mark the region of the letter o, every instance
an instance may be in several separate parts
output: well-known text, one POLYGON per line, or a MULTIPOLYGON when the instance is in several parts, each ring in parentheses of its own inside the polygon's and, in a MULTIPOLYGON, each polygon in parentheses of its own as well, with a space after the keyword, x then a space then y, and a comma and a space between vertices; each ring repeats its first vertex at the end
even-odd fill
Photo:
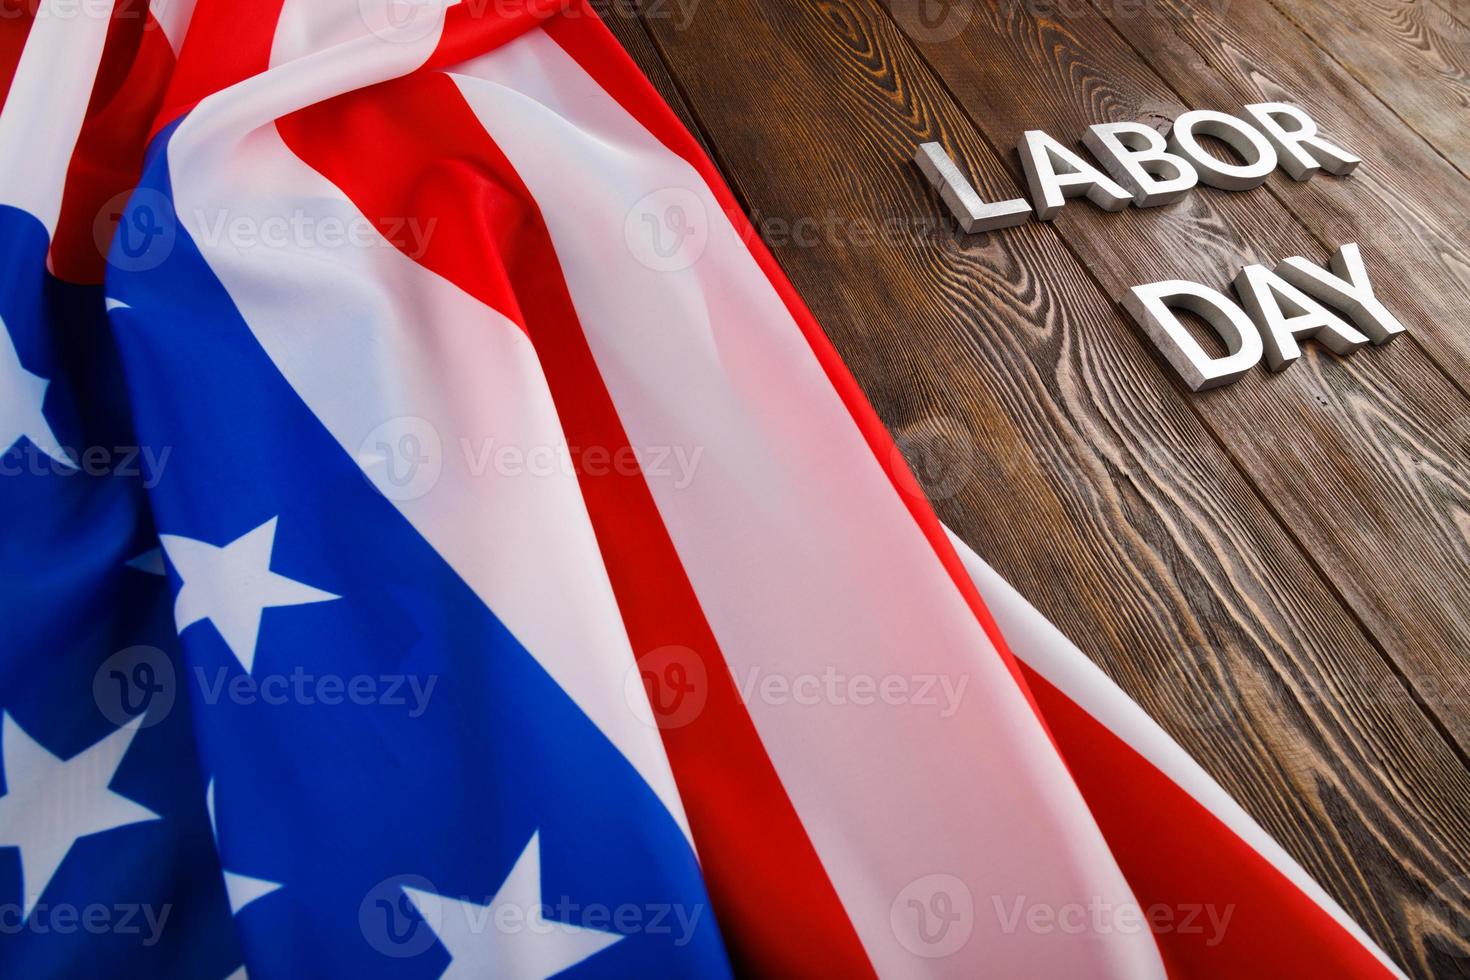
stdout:
POLYGON ((1261 132, 1246 122, 1225 113, 1211 110, 1193 110, 1184 113, 1176 120, 1168 138, 1169 149, 1188 160, 1198 171, 1200 181, 1211 186, 1228 190, 1246 190, 1259 186, 1276 167, 1278 160, 1276 150, 1261 132), (1215 137, 1225 142, 1244 159, 1245 163, 1235 164, 1222 161, 1204 149, 1196 140, 1196 132, 1215 137))

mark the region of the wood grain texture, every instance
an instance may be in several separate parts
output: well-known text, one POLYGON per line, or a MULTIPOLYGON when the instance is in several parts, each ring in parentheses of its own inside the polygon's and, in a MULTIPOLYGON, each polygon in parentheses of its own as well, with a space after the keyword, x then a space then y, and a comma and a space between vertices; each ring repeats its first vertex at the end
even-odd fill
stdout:
MULTIPOLYGON (((1314 344, 1299 364, 1277 375, 1254 371, 1237 384, 1188 400, 1338 591, 1464 750, 1470 747, 1470 713, 1444 702, 1443 692, 1463 692, 1470 632, 1470 501, 1470 402, 1414 342, 1394 344, 1338 359, 1314 344)), ((1025 129, 1039 128, 1074 139, 1091 123, 1140 119, 1164 122, 1189 107, 1095 10, 1077 4, 1059 18, 1034 17, 1024 7, 977 5, 968 29, 947 40, 918 47, 996 148, 1014 147, 1025 129), (1024 88, 1016 80, 1028 78, 1040 83, 1024 88)), ((1115 301, 1138 283, 1181 277, 1224 288, 1242 265, 1298 254, 1322 263, 1328 251, 1270 192, 1232 193, 1202 188, 1172 206, 1107 214, 1082 201, 1065 207, 1054 222, 1062 237, 1115 301)), ((1386 296, 1412 292, 1414 277, 1396 253, 1379 251, 1369 259, 1386 296)), ((1470 306, 1448 304, 1457 322, 1470 320, 1470 306)))
MULTIPOLYGON (((1444 14, 1460 25, 1470 25, 1470 11, 1463 0, 1426 0, 1444 14)), ((1401 0, 1401 2, 1413 2, 1413 0, 1401 0)))
MULTIPOLYGON (((708 0, 685 30, 649 20, 662 59, 643 63, 652 75, 669 65, 722 169, 913 463, 942 516, 1165 725, 1402 962, 1418 975, 1448 974, 1470 949, 1454 927, 1457 915, 1470 916, 1470 896, 1458 878, 1470 871, 1470 781, 1459 758, 1317 566, 1262 498, 1216 430, 1240 415, 1210 422, 1170 383, 1117 311, 1109 287, 1141 268, 1136 259, 1091 265, 1057 228, 1034 224, 991 236, 957 239, 946 214, 908 162, 918 141, 940 139, 992 198, 1017 196, 1018 183, 878 5, 862 0, 791 4, 774 0, 708 0)), ((1279 212, 1237 215, 1204 194, 1172 218, 1179 231, 1161 237, 1119 215, 1102 216, 1112 240, 1144 243, 1157 264, 1203 244, 1214 282, 1249 241, 1310 249, 1311 235, 1279 212)), ((1312 431, 1322 403, 1308 398, 1244 429, 1257 435, 1290 422, 1327 441, 1314 460, 1365 427, 1394 429, 1411 411, 1355 389, 1383 381, 1378 366, 1366 381, 1341 378, 1342 363, 1313 356, 1301 370, 1311 393, 1351 406, 1361 422, 1312 431)), ((1078 65, 1054 66, 1051 77, 1005 76, 990 52, 970 67, 1036 101, 1055 86, 1110 92, 1078 65)), ((1416 395, 1441 421, 1460 403, 1431 366, 1428 395, 1416 395)), ((1285 461, 1290 479, 1311 485, 1317 475, 1309 463, 1285 461)), ((1408 367, 1425 369, 1423 354, 1403 344, 1408 367)), ((1039 125, 1061 134, 1069 123, 1049 118, 1039 125)), ((1156 111, 1176 108, 1165 89, 1156 111)))
MULTIPOLYGON (((1429 2, 1445 15, 1449 17, 1457 24, 1463 26, 1470 26, 1470 10, 1463 0, 1429 0, 1429 2)), ((1412 2, 1412 0, 1404 0, 1404 2, 1412 2)))
POLYGON ((1315 42, 1376 95, 1408 126, 1429 142, 1464 174, 1470 175, 1470 73, 1470 26, 1440 5, 1426 0, 1271 0, 1309 34, 1315 42))

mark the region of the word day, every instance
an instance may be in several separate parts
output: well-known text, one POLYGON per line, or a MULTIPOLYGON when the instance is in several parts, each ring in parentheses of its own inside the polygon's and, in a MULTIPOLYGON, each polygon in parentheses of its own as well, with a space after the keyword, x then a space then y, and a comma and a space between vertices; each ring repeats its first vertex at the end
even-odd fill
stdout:
MULTIPOLYGON (((1319 127, 1304 110, 1288 103, 1274 102, 1244 106, 1249 121, 1214 110, 1190 110, 1176 119, 1166 136, 1139 122, 1107 123, 1089 127, 1082 140, 1102 164, 1102 170, 1042 131, 1028 130, 1017 145, 1032 199, 985 202, 938 143, 924 143, 916 152, 916 161, 967 234, 1010 227, 1031 219, 1052 220, 1070 198, 1083 197, 1107 211, 1153 207, 1176 201, 1200 183, 1231 191, 1255 189, 1278 167, 1300 182, 1322 170, 1345 177, 1362 162, 1354 154, 1319 135, 1319 127), (1239 162, 1225 161, 1203 147, 1200 136, 1218 138, 1239 156, 1239 162)), ((1325 269, 1301 257, 1290 257, 1270 269, 1255 263, 1240 269, 1233 282, 1239 303, 1214 288, 1178 279, 1131 288, 1122 304, 1192 391, 1199 391, 1233 382, 1263 359, 1272 371, 1284 370, 1301 356, 1300 341, 1312 338, 1337 354, 1348 354, 1369 343, 1383 344, 1405 329, 1376 298, 1358 246, 1351 242, 1338 248, 1325 269), (1200 316, 1225 344, 1225 355, 1209 354, 1180 317, 1181 310, 1200 316)))
POLYGON ((1257 263, 1244 266, 1232 282, 1240 304, 1218 290, 1187 280, 1167 280, 1131 288, 1121 304, 1193 392, 1219 387, 1239 379, 1264 358, 1270 371, 1282 371, 1301 357, 1300 340, 1312 339, 1339 355, 1349 354, 1368 343, 1383 344, 1406 330, 1375 295, 1359 249, 1354 242, 1340 246, 1325 269, 1301 257, 1288 257, 1271 269, 1257 263), (1181 321, 1180 309, 1201 317, 1226 345, 1225 355, 1210 355, 1181 321))

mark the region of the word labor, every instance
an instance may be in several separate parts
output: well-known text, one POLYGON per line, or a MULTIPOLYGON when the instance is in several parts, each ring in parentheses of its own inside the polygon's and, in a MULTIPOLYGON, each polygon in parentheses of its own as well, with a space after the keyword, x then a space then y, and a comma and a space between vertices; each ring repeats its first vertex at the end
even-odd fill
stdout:
POLYGON ((1362 162, 1355 155, 1318 135, 1318 127, 1306 112, 1289 103, 1273 102, 1245 106, 1252 123, 1215 110, 1190 110, 1176 119, 1166 137, 1143 123, 1125 122, 1090 125, 1082 140, 1101 162, 1107 174, 1040 129, 1025 131, 1017 147, 1034 204, 1019 198, 996 203, 984 201, 938 142, 920 145, 915 160, 967 234, 1020 225, 1031 218, 1051 221, 1070 198, 1084 197, 1107 211, 1118 211, 1128 206, 1153 207, 1175 202, 1199 183, 1234 191, 1256 188, 1278 167, 1300 182, 1321 170, 1344 177, 1362 162), (1199 137, 1211 136, 1228 145, 1242 160, 1228 163, 1205 149, 1199 137))

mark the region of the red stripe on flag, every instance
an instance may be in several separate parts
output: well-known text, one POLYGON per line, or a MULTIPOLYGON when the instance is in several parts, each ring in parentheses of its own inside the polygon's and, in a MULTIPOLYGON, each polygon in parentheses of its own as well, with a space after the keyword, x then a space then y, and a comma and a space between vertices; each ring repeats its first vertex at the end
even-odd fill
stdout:
MULTIPOLYGON (((148 130, 159 109, 174 66, 174 54, 162 30, 147 9, 146 0, 121 0, 114 12, 91 100, 67 173, 61 209, 51 249, 52 272, 60 279, 80 283, 100 283, 105 273, 105 254, 117 216, 101 214, 110 201, 135 185, 142 168, 148 130)), ((121 212, 121 200, 114 210, 121 212)))
POLYGON ((1160 919, 1153 932, 1171 976, 1280 978, 1284 980, 1315 976, 1379 978, 1393 976, 1377 957, 1239 836, 1144 757, 1031 668, 1022 667, 1084 795, 1145 915, 1153 908, 1160 919))
MULTIPOLYGON (((759 739, 641 473, 599 466, 594 476, 578 457, 579 480, 635 653, 645 665, 671 645, 697 658, 707 680, 704 708, 687 724, 663 726, 663 737, 690 822, 708 887, 732 957, 741 972, 797 976, 872 975, 867 956, 759 739)), ((277 124, 288 145, 376 221, 391 215, 435 222, 424 253, 413 258, 524 326, 536 347, 570 446, 628 455, 629 444, 581 328, 547 229, 528 190, 445 75, 436 72, 409 76, 296 113, 277 124)))
POLYGON ((149 139, 204 98, 269 68, 271 51, 284 0, 262 0, 243 4, 235 0, 198 0, 178 56, 178 62, 161 108, 149 134, 149 139))

